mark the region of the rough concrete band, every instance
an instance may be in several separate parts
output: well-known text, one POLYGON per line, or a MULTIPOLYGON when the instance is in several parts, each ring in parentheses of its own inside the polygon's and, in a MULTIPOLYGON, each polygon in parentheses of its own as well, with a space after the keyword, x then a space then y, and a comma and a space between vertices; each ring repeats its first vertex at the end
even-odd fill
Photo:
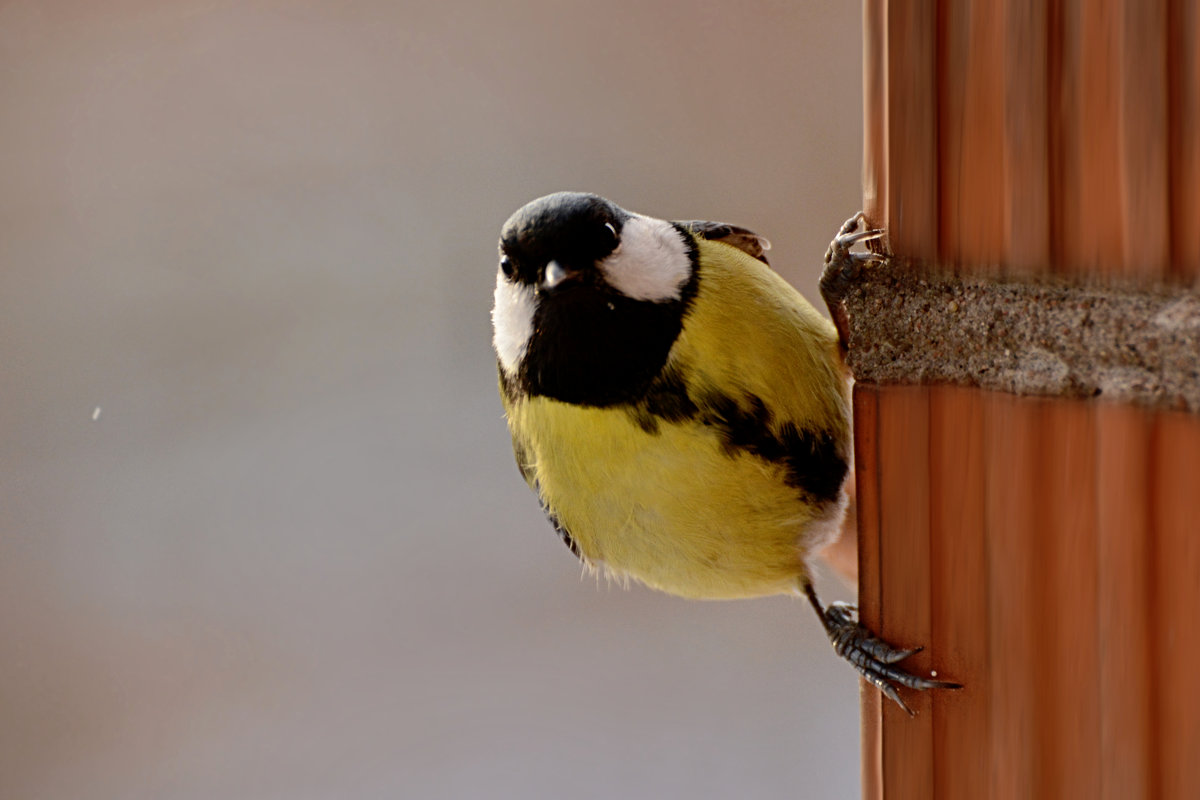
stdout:
POLYGON ((857 380, 874 383, 956 383, 1025 394, 1104 398, 1200 413, 1200 292, 1176 287, 1143 287, 1022 281, 1017 279, 956 275, 895 258, 867 269, 845 300, 850 322, 849 363, 857 380))

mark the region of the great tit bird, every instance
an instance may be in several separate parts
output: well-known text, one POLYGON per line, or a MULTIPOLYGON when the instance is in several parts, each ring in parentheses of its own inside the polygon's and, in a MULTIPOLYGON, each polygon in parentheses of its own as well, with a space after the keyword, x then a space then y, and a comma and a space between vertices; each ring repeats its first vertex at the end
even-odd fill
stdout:
MULTIPOLYGON (((907 710, 895 687, 950 688, 956 685, 911 675, 894 664, 917 651, 893 648, 859 624, 853 605, 822 606, 813 587, 809 558, 837 535, 846 511, 851 459, 850 381, 837 329, 766 264, 767 240, 738 226, 702 221, 672 222, 632 213, 595 194, 561 192, 532 201, 514 213, 502 227, 492 317, 500 390, 519 468, 564 544, 587 565, 676 595, 695 598, 738 598, 778 594, 805 594, 835 647, 868 680, 907 710)), ((852 244, 878 237, 879 231, 855 232, 859 218, 848 221, 831 248, 822 288, 828 298, 868 255, 849 252, 852 244)))

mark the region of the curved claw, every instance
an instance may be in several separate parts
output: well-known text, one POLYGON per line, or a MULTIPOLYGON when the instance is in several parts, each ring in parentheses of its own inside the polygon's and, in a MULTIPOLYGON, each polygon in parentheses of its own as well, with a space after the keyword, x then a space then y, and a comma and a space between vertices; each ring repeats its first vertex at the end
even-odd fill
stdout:
POLYGON ((833 603, 827 609, 821 605, 811 585, 805 585, 805 592, 821 620, 836 652, 852 664, 864 678, 911 715, 912 711, 901 699, 896 687, 902 686, 918 690, 962 688, 960 684, 917 676, 893 665, 924 649, 920 647, 908 649, 897 648, 877 637, 858 621, 857 608, 851 604, 833 603))
POLYGON ((866 229, 862 231, 857 231, 860 224, 866 221, 865 212, 860 210, 842 224, 830 245, 830 250, 841 249, 848 249, 859 242, 882 238, 885 232, 881 229, 866 229))
POLYGON ((833 243, 836 247, 841 248, 848 249, 860 242, 882 238, 885 231, 878 229, 869 229, 856 233, 848 232, 840 233, 835 239, 833 243))
POLYGON ((888 682, 888 680, 873 669, 859 670, 864 679, 880 690, 882 694, 892 700, 904 710, 910 717, 915 716, 915 712, 903 701, 895 687, 888 682))

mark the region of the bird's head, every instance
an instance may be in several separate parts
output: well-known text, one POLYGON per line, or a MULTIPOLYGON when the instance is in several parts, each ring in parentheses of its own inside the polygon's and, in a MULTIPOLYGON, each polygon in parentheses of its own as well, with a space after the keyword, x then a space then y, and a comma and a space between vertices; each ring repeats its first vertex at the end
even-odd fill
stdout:
POLYGON ((589 405, 607 405, 629 399, 660 371, 678 331, 696 283, 696 249, 692 236, 676 224, 630 212, 595 194, 560 192, 532 201, 514 213, 502 227, 493 311, 494 345, 503 374, 526 392, 589 405))

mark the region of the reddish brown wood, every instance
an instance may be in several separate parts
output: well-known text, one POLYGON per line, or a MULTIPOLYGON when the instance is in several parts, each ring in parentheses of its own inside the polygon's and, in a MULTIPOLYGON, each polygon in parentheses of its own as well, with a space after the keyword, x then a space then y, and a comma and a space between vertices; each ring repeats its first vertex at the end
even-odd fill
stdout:
MULTIPOLYGON (((859 619, 872 630, 880 630, 881 581, 880 576, 878 428, 878 392, 873 388, 858 383, 854 388, 855 452, 857 511, 859 530, 859 619)), ((862 789, 864 798, 879 798, 883 796, 882 753, 882 697, 875 689, 864 684, 861 709, 862 749, 862 789)))
POLYGON ((1047 81, 1050 223, 1052 233, 1050 239, 1051 262, 1042 271, 1069 274, 1081 259, 1075 242, 1080 236, 1079 203, 1082 161, 1077 143, 1080 137, 1081 121, 1078 111, 1080 88, 1078 77, 1079 39, 1075 24, 1079 0, 1063 0, 1048 4, 1047 21, 1047 81))
POLYGON ((1060 401, 1043 404, 1039 452, 1042 459, 1036 478, 1041 494, 1036 558, 1043 559, 1042 586, 1045 596, 1040 607, 1030 609, 1038 639, 1038 689, 1039 724, 1042 728, 1040 760, 1041 790, 1044 797, 1099 797, 1100 711, 1098 628, 1094 622, 1098 600, 1096 444, 1093 408, 1088 404, 1060 401))
POLYGON ((937 93, 936 60, 936 21, 934 0, 889 0, 886 5, 886 37, 888 42, 905 42, 903 47, 886 47, 887 118, 885 128, 887 155, 887 226, 894 251, 903 255, 934 260, 938 255, 938 178, 936 97, 937 93))
POLYGON ((1037 402, 996 393, 988 396, 984 419, 983 445, 988 456, 984 503, 991 676, 990 693, 992 760, 988 778, 998 798, 1033 797, 1038 734, 1035 724, 1037 666, 1035 622, 1042 610, 1040 583, 1035 547, 1040 495, 1035 479, 1038 460, 1039 408, 1037 402))
POLYGON ((1049 46, 1049 15, 1046 4, 1040 0, 1007 0, 1004 27, 1005 84, 997 90, 1005 102, 1004 139, 1006 172, 1005 191, 1004 272, 1044 273, 1049 269, 1051 232, 1048 102, 1049 46))
POLYGON ((1119 41, 1122 0, 1067 0, 1063 5, 1061 77, 1063 82, 1059 113, 1063 115, 1062 135, 1057 154, 1064 162, 1062 195, 1063 268, 1073 273, 1098 270, 1107 271, 1118 268, 1124 253, 1122 210, 1122 188, 1120 179, 1121 145, 1118 113, 1121 82, 1119 41))
POLYGON ((1169 126, 1169 168, 1171 212, 1171 245, 1174 276, 1186 281, 1200 281, 1200 55, 1197 51, 1200 40, 1200 7, 1192 0, 1170 0, 1168 14, 1168 36, 1169 126))
POLYGON ((1103 798, 1152 797, 1151 716, 1152 701, 1150 659, 1150 579, 1149 479, 1150 416, 1141 409, 1105 404, 1097 409, 1097 501, 1098 577, 1099 591, 1097 609, 1099 646, 1100 728, 1100 773, 1103 798))
POLYGON ((1047 111, 1047 6, 1035 0, 975 0, 938 5, 939 67, 938 127, 940 239, 942 258, 961 268, 983 268, 1026 273, 1046 270, 1049 260, 1050 210, 1047 111))
POLYGON ((1153 617, 1147 621, 1153 634, 1149 644, 1154 673, 1157 760, 1153 763, 1162 797, 1171 800, 1194 797, 1200 784, 1200 684, 1195 676, 1200 659, 1200 629, 1194 617, 1200 607, 1200 482, 1200 418, 1183 414, 1162 414, 1156 421, 1153 442, 1152 484, 1150 494, 1152 524, 1154 589, 1153 617))
POLYGON ((963 683, 965 688, 956 692, 940 692, 933 695, 934 798, 991 798, 990 785, 979 777, 990 774, 990 673, 987 578, 984 508, 986 457, 983 439, 984 398, 979 391, 960 387, 933 387, 930 391, 930 505, 931 655, 945 678, 963 683))
POLYGON ((1119 27, 1121 34, 1121 108, 1117 111, 1121 128, 1121 163, 1123 243, 1123 256, 1113 269, 1117 274, 1154 278, 1165 277, 1170 264, 1170 249, 1167 165, 1168 146, 1167 77, 1167 0, 1125 0, 1119 27))
POLYGON ((1072 273, 1095 271, 1115 275, 1157 277, 1165 274, 1170 261, 1167 165, 1168 141, 1166 0, 1068 0, 1053 15, 1058 50, 1053 55, 1058 84, 1052 87, 1056 119, 1051 127, 1057 179, 1055 217, 1059 223, 1061 268, 1072 273))
POLYGON ((1200 59, 1195 54, 1200 34, 1200 12, 1184 0, 1063 0, 1049 5, 1032 0, 972 0, 940 4, 929 0, 868 0, 865 43, 879 49, 866 57, 865 204, 872 218, 887 223, 895 252, 960 268, 997 267, 1005 271, 1085 273, 1161 278, 1173 271, 1190 279, 1200 275, 1200 59))
POLYGON ((857 387, 855 392, 860 510, 865 546, 860 550, 864 619, 897 643, 926 642, 930 648, 909 664, 920 672, 936 664, 943 676, 966 683, 966 690, 912 697, 920 716, 911 720, 870 690, 864 693, 865 797, 1094 797, 1190 797, 1200 780, 1200 687, 1193 676, 1200 659, 1200 630, 1190 618, 1200 601, 1200 417, 1182 414, 1157 414, 1133 407, 1026 398, 957 387, 857 387))
POLYGON ((969 45, 969 7, 965 4, 950 3, 938 5, 937 32, 938 90, 938 149, 939 257, 955 267, 960 255, 959 222, 963 204, 961 196, 964 137, 966 132, 964 123, 967 82, 965 67, 969 45))
POLYGON ((963 124, 967 80, 963 65, 966 61, 969 43, 968 28, 969 16, 965 7, 958 4, 939 4, 937 19, 937 114, 938 174, 939 257, 952 264, 960 250, 958 239, 960 203, 959 191, 962 182, 963 124))
POLYGON ((877 224, 886 225, 888 165, 887 160, 887 119, 886 50, 884 45, 886 34, 886 0, 864 0, 864 60, 863 64, 864 104, 863 209, 868 219, 877 224))
POLYGON ((973 0, 939 5, 940 57, 938 111, 940 198, 941 256, 958 264, 1000 264, 1006 256, 1008 190, 1005 133, 1006 110, 1005 93, 1006 73, 1004 4, 987 0, 973 0))
MULTIPOLYGON (((905 646, 925 645, 931 638, 930 570, 929 417, 929 391, 923 387, 888 387, 878 408, 880 561, 882 618, 879 630, 888 641, 905 646)), ((931 701, 927 693, 905 693, 905 700, 917 715, 912 718, 894 703, 884 703, 882 717, 885 730, 902 730, 904 734, 883 737, 883 777, 887 797, 929 797, 933 789, 933 751, 931 701)), ((905 667, 917 674, 928 674, 931 664, 928 649, 906 660, 905 667)))
MULTIPOLYGON (((859 387, 856 392, 862 583, 859 592, 864 619, 897 643, 926 642, 930 649, 908 665, 922 671, 933 665, 968 688, 912 699, 921 714, 913 721, 869 691, 864 694, 864 794, 868 797, 1191 797, 1200 785, 1200 629, 1189 616, 1200 607, 1200 417, 1067 399, 1030 399, 966 388, 859 387)), ((895 253, 968 270, 998 259, 1006 272, 1058 270, 1066 276, 1110 275, 1152 282, 1169 275, 1200 281, 1200 10, 1187 0, 1005 0, 956 3, 866 0, 866 60, 866 208, 889 226, 895 253)))

